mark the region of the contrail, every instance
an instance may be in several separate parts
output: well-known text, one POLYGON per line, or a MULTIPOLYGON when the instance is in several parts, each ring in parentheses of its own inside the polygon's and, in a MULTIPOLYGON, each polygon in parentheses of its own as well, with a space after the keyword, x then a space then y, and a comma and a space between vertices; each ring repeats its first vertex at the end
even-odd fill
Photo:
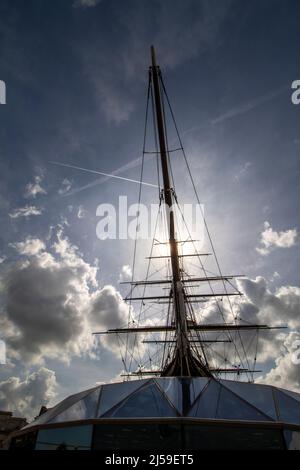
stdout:
POLYGON ((203 124, 189 128, 181 132, 181 137, 187 134, 204 128, 212 125, 216 125, 221 123, 236 116, 244 114, 261 105, 275 98, 287 90, 288 88, 287 86, 283 86, 257 98, 255 98, 251 101, 242 104, 231 109, 227 111, 223 114, 216 117, 206 124, 203 124))
MULTIPOLYGON (((108 178, 114 178, 122 180, 139 184, 142 184, 146 186, 158 188, 158 186, 154 184, 143 182, 129 178, 127 178, 119 176, 113 174, 109 174, 102 172, 94 170, 84 168, 73 165, 57 162, 53 161, 49 161, 49 163, 56 165, 65 167, 79 170, 95 174, 99 174, 108 178)), ((80 188, 80 190, 82 189, 84 188, 80 188)))
MULTIPOLYGON (((102 184, 109 180, 112 174, 113 175, 117 175, 123 172, 136 167, 142 164, 142 157, 138 157, 138 158, 132 160, 126 164, 115 170, 107 177, 103 177, 91 182, 87 184, 71 190, 67 192, 63 195, 63 197, 67 197, 75 194, 82 191, 83 190, 88 189, 97 185, 102 184)), ((151 158, 153 158, 153 155, 145 155, 144 158, 144 162, 148 161, 151 158)))

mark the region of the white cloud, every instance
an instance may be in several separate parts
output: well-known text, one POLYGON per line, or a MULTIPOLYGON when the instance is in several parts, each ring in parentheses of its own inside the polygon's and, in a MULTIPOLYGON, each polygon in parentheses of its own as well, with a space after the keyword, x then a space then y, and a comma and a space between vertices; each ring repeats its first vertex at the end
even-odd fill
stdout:
POLYGON ((132 269, 130 265, 124 265, 121 270, 119 277, 119 281, 121 282, 131 280, 132 276, 132 269))
MULTIPOLYGON (((274 324, 272 325, 285 324, 292 328, 300 328, 300 287, 294 286, 281 286, 273 293, 268 289, 266 280, 262 277, 258 277, 254 280, 248 279, 247 278, 238 280, 239 289, 244 293, 248 301, 258 309, 253 320, 259 320, 264 323, 274 324)), ((252 319, 246 318, 247 321, 252 319)))
POLYGON ((298 232, 296 228, 278 232, 274 231, 267 220, 264 224, 264 230, 261 234, 260 243, 261 247, 256 248, 257 252, 264 256, 269 254, 273 249, 278 248, 287 248, 291 247, 295 245, 298 239, 298 232))
MULTIPOLYGON (((45 248, 45 244, 42 240, 29 238, 12 246, 28 258, 10 266, 2 279, 3 298, 5 303, 4 311, 1 316, 1 326, 7 345, 7 354, 10 359, 21 359, 25 362, 43 364, 47 358, 68 362, 74 357, 87 355, 95 358, 95 342, 92 333, 95 327, 107 328, 112 325, 116 327, 127 322, 128 314, 128 308, 113 286, 107 286, 99 288, 96 276, 97 268, 85 262, 77 247, 71 244, 68 238, 64 236, 62 228, 59 228, 55 242, 52 246, 52 252, 45 248)), ((106 347, 110 347, 110 340, 113 345, 112 350, 117 353, 116 344, 114 338, 109 338, 102 344, 106 347)))
POLYGON ((33 256, 31 255, 36 255, 42 251, 46 248, 44 243, 42 240, 35 238, 29 238, 22 242, 12 243, 11 246, 17 250, 19 254, 33 256))
POLYGON ((62 182, 61 187, 58 191, 59 194, 62 195, 63 195, 69 192, 72 186, 72 182, 69 179, 65 178, 62 182))
POLYGON ((81 219, 86 217, 88 213, 84 208, 83 204, 78 207, 77 216, 80 220, 81 219))
POLYGON ((30 206, 26 205, 25 207, 14 209, 10 214, 9 212, 9 217, 13 219, 23 217, 27 218, 33 216, 37 216, 41 215, 43 211, 42 209, 35 206, 30 206))
POLYGON ((247 173, 252 164, 252 163, 248 161, 240 167, 238 171, 235 173, 234 178, 238 181, 244 177, 247 173))
POLYGON ((36 177, 35 175, 34 182, 32 183, 28 183, 25 188, 24 197, 27 198, 37 198, 35 197, 39 194, 47 194, 45 189, 42 187, 40 183, 42 182, 44 176, 38 175, 36 177))
POLYGON ((23 381, 18 377, 11 377, 4 381, 0 382, 0 409, 8 411, 14 411, 17 415, 31 419, 37 415, 42 405, 49 405, 56 395, 57 384, 55 374, 53 371, 41 366, 39 370, 26 377, 23 381))
POLYGON ((275 361, 275 365, 264 377, 260 377, 257 381, 266 383, 298 392, 300 391, 300 333, 297 331, 293 331, 286 335, 285 335, 280 352, 278 351, 275 361))

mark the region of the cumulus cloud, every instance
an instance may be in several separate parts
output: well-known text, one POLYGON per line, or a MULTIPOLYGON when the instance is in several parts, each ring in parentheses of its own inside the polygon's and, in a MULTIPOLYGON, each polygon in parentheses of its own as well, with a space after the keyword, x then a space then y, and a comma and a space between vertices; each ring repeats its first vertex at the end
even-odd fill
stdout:
MULTIPOLYGON (((118 292, 111 286, 99 287, 96 276, 97 268, 91 265, 84 260, 77 247, 72 244, 60 228, 50 251, 41 240, 29 238, 22 242, 15 243, 14 248, 27 258, 10 266, 2 279, 5 308, 1 318, 2 330, 5 336, 8 348, 8 355, 13 358, 33 363, 42 363, 47 358, 53 358, 62 361, 70 361, 73 356, 89 355, 95 358, 93 330, 95 326, 103 328, 116 327, 125 322, 128 314, 128 309, 118 292)), ((109 348, 109 340, 102 344, 109 348)))
MULTIPOLYGON (((241 342, 241 338, 246 352, 251 365, 255 355, 260 366, 265 364, 269 361, 274 362, 281 354, 286 355, 287 351, 286 343, 292 331, 297 331, 300 327, 300 288, 295 286, 280 286, 272 292, 266 280, 262 276, 255 279, 242 278, 237 281, 237 287, 244 295, 243 297, 231 299, 229 303, 225 297, 220 305, 212 301, 208 302, 201 311, 196 313, 199 322, 216 323, 224 320, 231 324, 236 317, 241 323, 260 324, 266 324, 270 326, 287 326, 287 329, 261 330, 257 339, 257 332, 241 332, 239 337, 235 336, 235 342, 238 348, 240 357, 246 366, 246 362, 241 342)), ((236 353, 233 344, 229 344, 225 352, 229 363, 236 364, 236 353)), ((216 344, 212 349, 212 356, 213 360, 224 357, 221 345, 216 344)), ((290 382, 287 382, 285 386, 289 386, 290 382)), ((274 373, 271 378, 274 379, 274 373)))
POLYGON ((31 206, 27 205, 25 207, 14 209, 10 214, 9 212, 9 217, 13 219, 16 219, 22 217, 28 218, 32 216, 38 216, 42 214, 42 209, 35 206, 31 206))
MULTIPOLYGON (((96 331, 109 329, 119 327, 123 327, 127 326, 129 311, 129 307, 123 300, 120 294, 116 291, 114 287, 108 285, 93 294, 90 313, 90 321, 96 331)), ((108 349, 118 354, 123 349, 124 343, 117 338, 115 334, 101 337, 101 343, 108 349)), ((130 341, 132 341, 131 337, 130 341)))
POLYGON ((30 419, 37 415, 42 405, 48 406, 56 395, 57 385, 55 373, 47 368, 41 367, 39 370, 26 377, 23 381, 18 377, 11 377, 4 381, 0 382, 0 408, 3 410, 9 411, 13 410, 18 416, 25 416, 30 419))
POLYGON ((108 121, 118 125, 129 119, 135 108, 134 104, 136 93, 137 80, 144 84, 145 75, 140 73, 148 68, 150 58, 149 41, 150 36, 154 44, 159 45, 158 60, 166 68, 173 68, 195 57, 204 50, 214 47, 219 41, 219 37, 222 25, 232 4, 232 0, 204 0, 200 2, 175 0, 167 0, 163 2, 155 1, 155 9, 152 2, 137 3, 133 8, 128 8, 124 2, 115 12, 113 21, 126 41, 118 46, 116 54, 112 55, 110 47, 96 39, 85 46, 80 45, 79 49, 85 71, 95 89, 95 95, 105 116, 108 121), (174 43, 180 43, 181 48, 174 48, 174 43), (152 23, 156 26, 153 33, 152 23), (145 17, 150 20, 145 22, 145 17))
POLYGON ((257 381, 261 382, 271 384, 298 392, 300 391, 300 333, 297 331, 293 331, 286 335, 285 336, 282 342, 280 351, 278 351, 275 361, 275 365, 264 377, 260 377, 257 381))
POLYGON ((274 231, 269 222, 267 220, 264 224, 264 230, 261 234, 260 242, 261 246, 255 249, 262 255, 268 255, 273 249, 278 248, 287 248, 291 247, 295 245, 298 239, 298 233, 296 228, 278 232, 274 231))
POLYGON ((274 293, 270 292, 267 286, 267 281, 262 277, 258 277, 254 280, 248 279, 247 278, 238 280, 239 289, 244 293, 248 302, 256 307, 257 312, 254 312, 252 316, 254 320, 260 320, 263 322, 270 323, 274 325, 285 324, 292 328, 300 328, 300 288, 296 286, 282 286, 276 289, 274 293))
POLYGON ((33 183, 31 182, 26 185, 24 195, 25 198, 35 198, 39 194, 46 194, 46 190, 41 186, 41 183, 43 179, 43 176, 39 175, 38 175, 34 177, 34 181, 33 183))

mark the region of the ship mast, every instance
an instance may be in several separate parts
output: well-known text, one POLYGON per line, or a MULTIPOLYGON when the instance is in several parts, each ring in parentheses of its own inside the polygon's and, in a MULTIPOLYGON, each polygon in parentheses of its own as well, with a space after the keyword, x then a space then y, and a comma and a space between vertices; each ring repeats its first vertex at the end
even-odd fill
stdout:
POLYGON ((175 232, 175 215, 173 210, 175 202, 174 195, 174 191, 170 183, 168 156, 166 143, 164 111, 162 105, 160 85, 160 69, 157 65, 154 47, 151 45, 151 53, 152 65, 150 68, 150 76, 154 94, 156 121, 160 152, 163 181, 163 195, 166 207, 166 217, 168 228, 170 254, 172 273, 172 294, 174 307, 174 311, 176 335, 176 345, 174 358, 166 367, 162 375, 190 376, 195 375, 210 375, 208 370, 203 366, 199 368, 198 360, 195 359, 191 351, 188 337, 187 318, 183 284, 181 278, 181 274, 179 262, 178 247, 175 232))
POLYGON ((156 131, 158 137, 161 168, 163 180, 162 197, 164 201, 168 233, 168 242, 169 254, 165 256, 150 256, 149 259, 156 258, 168 258, 171 262, 171 278, 149 280, 122 282, 122 284, 131 284, 132 288, 143 286, 168 285, 170 295, 132 296, 132 289, 125 301, 139 301, 143 303, 150 301, 166 302, 173 307, 173 316, 172 321, 162 325, 135 325, 112 329, 93 333, 97 335, 111 335, 146 333, 169 333, 173 335, 172 339, 158 340, 144 340, 143 343, 162 343, 172 345, 170 355, 159 370, 147 370, 139 368, 136 372, 121 374, 127 377, 133 376, 156 375, 171 377, 210 377, 225 373, 236 374, 261 372, 249 369, 249 364, 245 367, 241 364, 229 368, 226 362, 225 367, 214 367, 208 362, 203 347, 204 343, 233 343, 236 348, 232 332, 238 334, 243 331, 254 331, 275 329, 283 327, 271 327, 265 324, 237 323, 227 323, 223 317, 223 323, 204 323, 198 324, 195 318, 190 319, 187 306, 194 302, 233 296, 242 296, 240 291, 228 292, 225 286, 225 282, 229 282, 241 275, 222 275, 221 270, 219 275, 207 275, 200 277, 186 277, 180 267, 180 259, 186 256, 202 256, 198 253, 186 255, 178 253, 178 247, 181 242, 176 239, 174 206, 177 202, 175 191, 171 184, 169 164, 169 151, 167 144, 163 98, 164 87, 160 69, 156 62, 155 51, 152 45, 151 50, 150 85, 152 91, 156 131), (206 283, 221 281, 226 292, 196 293, 186 293, 187 286, 194 283, 206 283), (200 334, 206 332, 214 333, 224 333, 227 337, 203 339, 200 334), (202 354, 195 354, 199 349, 194 347, 197 343, 201 346, 202 354))

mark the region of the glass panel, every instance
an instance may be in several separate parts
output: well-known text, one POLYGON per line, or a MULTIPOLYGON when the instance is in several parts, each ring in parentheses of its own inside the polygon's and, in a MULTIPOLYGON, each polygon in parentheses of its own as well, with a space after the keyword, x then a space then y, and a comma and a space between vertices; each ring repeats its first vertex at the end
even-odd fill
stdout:
POLYGON ((242 400, 236 395, 231 392, 222 385, 219 399, 216 417, 220 419, 239 420, 252 420, 267 421, 271 419, 265 415, 260 413, 258 410, 242 400))
POLYGON ((275 396, 276 396, 279 409, 280 420, 290 423, 300 424, 300 403, 277 389, 274 389, 275 396))
POLYGON ((135 381, 116 383, 102 386, 102 392, 100 398, 99 410, 97 414, 99 418, 110 409, 120 402, 130 394, 135 391, 149 380, 135 380, 135 381))
POLYGON ((155 379, 155 380, 166 395, 172 404, 178 411, 181 415, 182 413, 182 387, 177 378, 157 378, 159 379, 155 379))
POLYGON ((186 446, 185 448, 191 450, 284 450, 284 444, 280 430, 260 428, 258 427, 239 427, 224 425, 218 425, 189 424, 184 426, 186 446))
POLYGON ((88 450, 91 448, 92 430, 92 426, 76 426, 72 427, 66 427, 46 429, 39 430, 35 450, 88 450))
POLYGON ((216 417, 217 405, 221 386, 215 379, 211 379, 208 385, 203 392, 198 398, 190 411, 188 415, 191 416, 205 418, 209 418, 213 419, 216 417))
POLYGON ((191 388, 191 398, 192 404, 202 391, 208 382, 209 379, 200 377, 198 378, 194 378, 192 379, 191 388))
MULTIPOLYGON (((82 398, 83 398, 94 390, 96 389, 92 388, 76 394, 70 396, 65 399, 49 410, 45 413, 40 416, 35 420, 24 428, 25 429, 38 424, 43 424, 47 423, 60 413, 61 413, 68 408, 78 401, 82 398)), ((100 388, 101 387, 96 387, 96 388, 100 388)))
POLYGON ((284 436, 286 444, 287 450, 300 450, 300 432, 289 430, 284 430, 284 436))
POLYGON ((98 424, 94 426, 93 445, 93 449, 98 450, 140 450, 167 450, 182 449, 181 439, 180 424, 176 423, 126 423, 122 424, 98 424))
POLYGON ((221 382, 224 386, 255 407, 260 411, 275 420, 277 420, 277 416, 274 402, 273 398, 272 387, 264 385, 257 384, 253 384, 242 382, 230 381, 222 380, 221 382))
POLYGON ((167 396, 171 403, 175 406, 179 413, 179 414, 184 416, 188 414, 191 407, 207 383, 209 379, 205 378, 196 378, 192 379, 188 378, 159 378, 154 380, 156 381, 167 396))
POLYGON ((100 391, 100 387, 92 392, 84 398, 80 400, 72 406, 66 410, 59 414, 50 421, 51 423, 85 419, 92 419, 96 417, 96 413, 97 409, 99 395, 100 391))
POLYGON ((278 390, 279 390, 291 397, 300 402, 300 394, 295 392, 279 388, 278 390))
POLYGON ((136 417, 163 417, 167 416, 172 417, 177 416, 176 410, 170 405, 161 392, 154 383, 152 383, 133 393, 128 397, 119 405, 103 416, 106 417, 123 418, 127 417, 131 418, 136 417))

